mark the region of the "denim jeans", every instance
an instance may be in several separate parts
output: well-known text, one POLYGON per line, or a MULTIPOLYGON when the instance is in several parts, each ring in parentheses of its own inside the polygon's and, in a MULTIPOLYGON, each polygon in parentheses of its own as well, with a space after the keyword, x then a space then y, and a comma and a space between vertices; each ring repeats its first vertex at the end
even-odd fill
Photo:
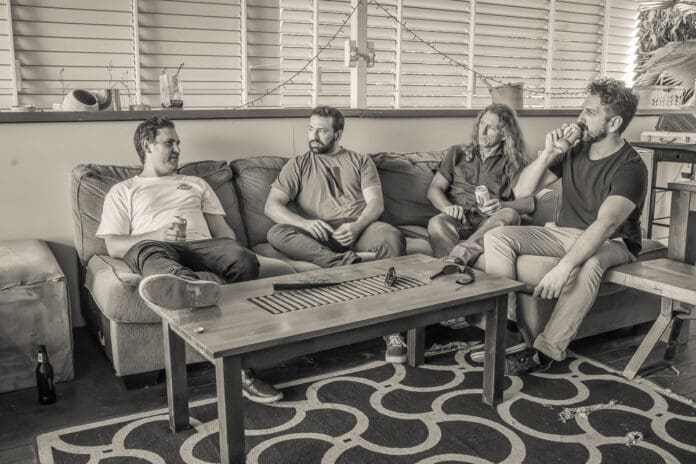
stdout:
POLYGON ((495 228, 505 225, 520 225, 520 216, 513 208, 502 208, 488 218, 475 210, 467 211, 465 219, 461 221, 442 213, 431 218, 428 224, 428 231, 434 256, 438 258, 451 255, 460 256, 458 249, 464 247, 468 251, 470 265, 483 253, 483 238, 486 232, 495 228))
MULTIPOLYGON (((573 270, 563 287, 553 312, 542 333, 534 340, 533 347, 559 362, 565 358, 567 346, 575 337, 581 324, 596 298, 604 273, 608 268, 621 264, 634 262, 638 259, 629 252, 623 241, 616 239, 605 240, 594 255, 573 270)), ((516 260, 519 255, 529 255, 562 258, 584 231, 576 228, 562 227, 549 223, 545 227, 535 226, 505 227, 494 230, 485 235, 484 240, 486 255, 486 272, 516 280, 516 260)), ((510 295, 509 317, 516 313, 516 297, 510 295)))
MULTIPOLYGON (((398 229, 387 223, 376 221, 367 226, 352 245, 347 247, 339 243, 330 236, 327 241, 317 240, 308 232, 303 229, 287 224, 275 224, 268 232, 267 237, 270 244, 277 250, 293 260, 306 261, 317 265, 323 268, 339 266, 359 262, 361 258, 354 252, 374 252, 377 259, 391 258, 405 255, 405 238, 398 229)), ((339 219, 326 222, 334 229, 345 223, 354 222, 354 219, 339 219)))
POLYGON ((257 279, 259 270, 259 263, 255 254, 243 247, 235 240, 228 238, 216 238, 186 242, 163 242, 152 240, 144 240, 131 247, 123 258, 133 272, 146 276, 157 274, 173 274, 194 279, 198 279, 196 272, 202 271, 211 272, 223 278, 226 283, 230 283, 257 279))

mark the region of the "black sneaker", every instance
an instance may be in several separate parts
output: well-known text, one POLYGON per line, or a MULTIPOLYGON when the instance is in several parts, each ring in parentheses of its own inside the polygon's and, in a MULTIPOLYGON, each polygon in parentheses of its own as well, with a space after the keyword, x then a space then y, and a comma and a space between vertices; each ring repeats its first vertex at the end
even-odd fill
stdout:
MULTIPOLYGON (((526 343, 523 342, 510 346, 505 349, 505 354, 506 356, 521 352, 527 348, 526 343)), ((485 357, 485 348, 480 350, 474 351, 471 353, 471 357, 472 361, 477 362, 483 362, 485 357)))
POLYGON ((506 375, 520 375, 533 372, 541 372, 547 370, 551 365, 553 360, 547 357, 533 348, 527 348, 522 351, 506 356, 505 363, 506 375))
POLYGON ((272 403, 278 401, 283 398, 283 393, 264 381, 256 377, 254 371, 251 369, 242 369, 242 390, 243 396, 253 402, 260 403, 272 403))
POLYGON ((407 359, 407 345, 403 337, 400 333, 396 333, 383 337, 386 342, 385 361, 391 363, 405 363, 407 359))
POLYGON ((139 293, 146 302, 169 309, 186 309, 212 306, 218 303, 220 299, 220 285, 212 281, 191 279, 170 274, 157 274, 142 279, 139 286, 139 293))

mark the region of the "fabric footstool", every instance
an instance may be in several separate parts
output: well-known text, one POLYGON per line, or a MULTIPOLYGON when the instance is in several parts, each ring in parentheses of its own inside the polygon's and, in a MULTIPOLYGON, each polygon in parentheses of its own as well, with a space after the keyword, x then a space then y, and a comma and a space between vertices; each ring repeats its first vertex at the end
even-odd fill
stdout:
POLYGON ((54 369, 54 382, 71 380, 74 376, 71 322, 65 277, 54 256, 45 242, 37 240, 16 240, 12 241, 0 241, 0 393, 35 386, 35 370, 37 363, 37 344, 46 344, 49 359, 54 369))

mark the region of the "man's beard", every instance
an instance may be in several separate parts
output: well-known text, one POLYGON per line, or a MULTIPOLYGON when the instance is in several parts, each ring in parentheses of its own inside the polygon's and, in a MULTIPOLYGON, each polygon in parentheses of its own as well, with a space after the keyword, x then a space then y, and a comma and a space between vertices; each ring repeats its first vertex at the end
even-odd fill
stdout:
POLYGON ((593 133, 589 131, 585 125, 580 126, 583 130, 583 135, 582 140, 584 143, 591 144, 598 142, 604 139, 608 134, 608 125, 604 124, 600 130, 593 133))
POLYGON ((330 144, 325 144, 318 140, 313 140, 309 142, 309 149, 312 153, 317 154, 321 154, 330 153, 334 151, 335 146, 335 142, 333 140, 330 144), (314 141, 315 145, 312 144, 314 141))

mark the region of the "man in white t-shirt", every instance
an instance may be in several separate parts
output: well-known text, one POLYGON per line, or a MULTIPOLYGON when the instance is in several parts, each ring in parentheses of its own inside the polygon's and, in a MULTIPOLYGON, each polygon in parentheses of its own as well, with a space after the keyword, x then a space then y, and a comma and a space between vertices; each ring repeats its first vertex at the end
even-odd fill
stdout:
MULTIPOLYGON (((134 134, 134 144, 143 166, 141 174, 114 185, 105 197, 101 221, 96 235, 104 239, 109 256, 123 259, 133 271, 143 276, 140 286, 140 295, 147 301, 166 308, 177 309, 211 306, 220 300, 220 286, 216 282, 200 279, 196 273, 202 271, 215 273, 228 283, 250 280, 258 278, 259 264, 256 256, 237 242, 234 232, 225 221, 225 213, 217 196, 204 179, 177 174, 180 152, 180 142, 173 123, 169 119, 156 117, 140 123, 134 134)), ((283 394, 254 376, 250 370, 244 370, 243 375, 243 395, 255 402, 272 402, 280 399, 283 394)))

